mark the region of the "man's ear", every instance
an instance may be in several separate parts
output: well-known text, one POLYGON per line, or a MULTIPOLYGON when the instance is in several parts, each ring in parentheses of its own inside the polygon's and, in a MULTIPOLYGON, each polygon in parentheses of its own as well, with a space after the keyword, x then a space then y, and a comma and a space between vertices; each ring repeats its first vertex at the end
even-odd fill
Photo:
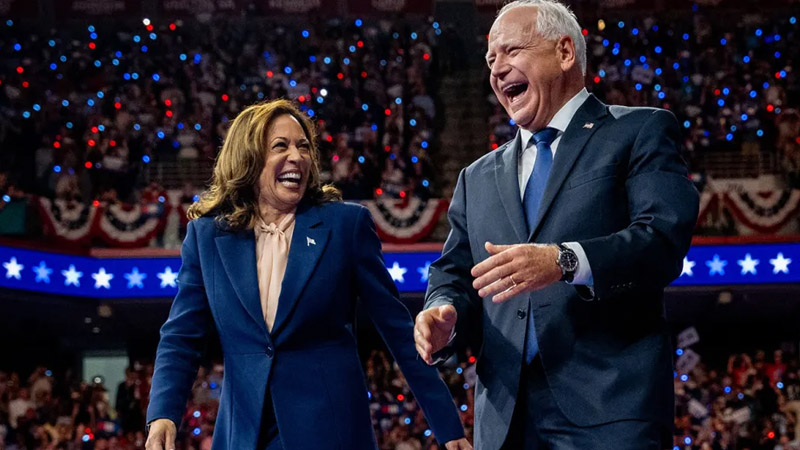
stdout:
POLYGON ((574 42, 570 36, 566 35, 559 38, 556 43, 556 52, 562 71, 567 72, 573 68, 575 64, 578 64, 578 61, 574 42))

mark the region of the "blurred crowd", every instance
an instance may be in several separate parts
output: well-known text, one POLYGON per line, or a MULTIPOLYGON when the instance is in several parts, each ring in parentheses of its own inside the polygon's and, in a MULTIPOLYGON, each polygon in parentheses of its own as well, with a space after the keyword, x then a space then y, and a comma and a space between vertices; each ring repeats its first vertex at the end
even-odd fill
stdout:
MULTIPOLYGON (((796 43, 799 28, 797 15, 771 12, 743 14, 714 10, 706 13, 696 5, 692 14, 648 16, 612 20, 609 14, 595 22, 583 21, 587 43, 587 88, 606 103, 636 106, 651 106, 669 109, 676 115, 683 132, 687 160, 694 171, 703 172, 703 155, 712 152, 726 152, 733 155, 771 156, 792 187, 800 187, 800 79, 792 67, 800 56, 796 43)), ((490 144, 493 148, 512 138, 516 129, 492 93, 488 92, 492 132, 490 144)))
MULTIPOLYGON (((686 374, 675 374, 676 412, 674 434, 674 450, 800 450, 800 360, 795 353, 761 351, 731 355, 726 364, 699 363, 686 374)), ((38 368, 26 379, 15 373, 0 372, 0 450, 98 449, 121 450, 142 449, 145 441, 144 424, 153 365, 138 363, 126 371, 125 380, 114 389, 104 386, 100 377, 89 383, 80 381, 71 373, 56 376, 44 368, 38 368)), ((373 422, 380 450, 417 450, 438 448, 424 417, 397 366, 381 351, 373 351, 365 362, 373 422)), ((179 432, 179 449, 209 450, 224 373, 221 363, 200 368, 179 432)), ((474 415, 475 358, 468 355, 467 362, 447 367, 441 372, 461 413, 468 437, 471 441, 474 415)))
POLYGON ((0 163, 0 194, 11 198, 33 194, 87 202, 92 200, 138 202, 143 187, 155 182, 203 186, 225 134, 227 123, 248 104, 280 97, 292 98, 318 123, 324 180, 338 185, 349 199, 371 198, 377 193, 398 198, 414 192, 425 196, 434 183, 429 156, 437 119, 438 44, 449 35, 434 20, 410 22, 391 21, 331 20, 304 27, 249 18, 213 19, 213 23, 186 21, 152 23, 147 19, 133 27, 117 21, 87 26, 61 26, 55 29, 9 21, 0 24, 0 163))

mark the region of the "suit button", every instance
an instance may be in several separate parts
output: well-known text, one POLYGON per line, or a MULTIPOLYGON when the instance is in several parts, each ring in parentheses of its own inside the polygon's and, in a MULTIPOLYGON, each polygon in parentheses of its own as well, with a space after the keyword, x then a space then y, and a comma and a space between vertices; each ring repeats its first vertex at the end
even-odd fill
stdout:
POLYGON ((268 346, 266 349, 266 355, 271 358, 274 356, 274 350, 272 346, 268 346))
POLYGON ((517 317, 520 319, 524 319, 525 318, 527 314, 525 310, 523 309, 518 309, 517 313, 517 317))

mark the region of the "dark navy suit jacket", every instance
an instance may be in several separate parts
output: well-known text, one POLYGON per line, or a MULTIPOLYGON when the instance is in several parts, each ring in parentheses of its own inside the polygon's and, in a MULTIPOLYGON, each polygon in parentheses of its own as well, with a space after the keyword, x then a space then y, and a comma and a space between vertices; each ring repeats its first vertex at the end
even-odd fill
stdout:
POLYGON ((209 325, 215 325, 221 340, 225 370, 219 411, 213 439, 214 449, 256 449, 265 396, 269 389, 284 450, 320 449, 356 450, 376 448, 369 410, 367 389, 352 331, 357 297, 362 301, 403 372, 424 411, 436 438, 441 442, 463 437, 463 430, 450 393, 435 368, 429 367, 417 356, 412 334, 413 323, 383 262, 380 243, 370 213, 361 206, 337 202, 316 206, 302 205, 298 208, 287 267, 272 332, 268 334, 260 303, 256 266, 254 231, 231 232, 219 227, 213 218, 206 217, 191 221, 182 248, 182 262, 177 293, 168 319, 161 329, 147 421, 167 417, 178 425, 185 410, 188 393, 194 381, 209 325))
POLYGON ((625 419, 654 420, 671 425, 673 412, 672 356, 664 317, 663 290, 681 271, 698 213, 698 195, 687 175, 687 169, 678 151, 680 132, 675 116, 664 110, 607 106, 591 95, 576 112, 560 141, 540 207, 538 226, 528 234, 520 198, 517 170, 520 136, 461 171, 449 211, 451 230, 440 259, 431 266, 426 305, 453 303, 458 313, 456 340, 449 350, 469 342, 480 351, 477 366, 475 449, 493 450, 501 447, 508 431, 519 388, 528 314, 533 314, 542 362, 553 397, 565 416, 577 426, 590 426, 625 419), (593 296, 587 288, 561 283, 496 304, 480 298, 472 286, 471 267, 490 256, 483 246, 487 240, 497 244, 579 242, 585 251, 593 276, 593 296))

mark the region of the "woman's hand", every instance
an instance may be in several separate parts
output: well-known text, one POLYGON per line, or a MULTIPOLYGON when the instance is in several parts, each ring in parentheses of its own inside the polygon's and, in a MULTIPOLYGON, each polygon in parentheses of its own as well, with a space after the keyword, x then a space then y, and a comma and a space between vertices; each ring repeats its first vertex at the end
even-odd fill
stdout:
POLYGON ((449 441, 445 445, 446 450, 473 450, 472 445, 468 442, 466 438, 461 438, 461 439, 449 441))
POLYGON ((150 423, 149 431, 145 445, 145 450, 175 450, 176 426, 170 419, 157 419, 150 423))

